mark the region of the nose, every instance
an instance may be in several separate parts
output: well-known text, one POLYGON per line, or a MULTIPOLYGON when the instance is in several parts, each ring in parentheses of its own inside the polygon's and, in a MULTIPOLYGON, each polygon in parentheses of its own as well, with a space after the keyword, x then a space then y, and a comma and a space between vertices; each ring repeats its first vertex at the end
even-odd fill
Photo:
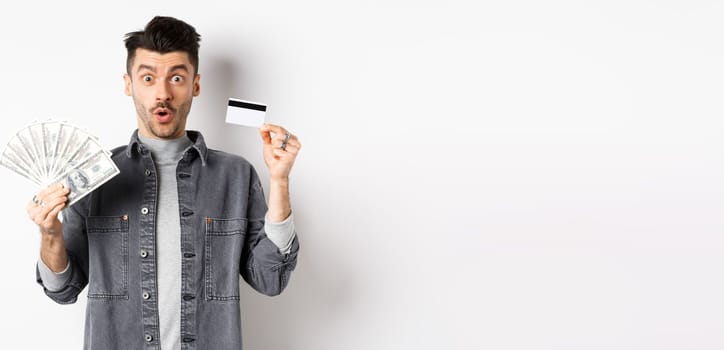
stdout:
POLYGON ((172 97, 170 86, 166 83, 162 83, 160 84, 156 84, 157 87, 156 92, 156 100, 160 102, 171 101, 172 97))

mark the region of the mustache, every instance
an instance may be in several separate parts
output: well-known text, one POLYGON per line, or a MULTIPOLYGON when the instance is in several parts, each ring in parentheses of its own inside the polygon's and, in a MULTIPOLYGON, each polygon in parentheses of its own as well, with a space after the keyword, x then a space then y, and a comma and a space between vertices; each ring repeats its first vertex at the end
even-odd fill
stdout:
POLYGON ((159 108, 162 108, 170 110, 172 112, 176 112, 176 110, 171 104, 164 102, 159 102, 152 108, 150 110, 151 113, 154 113, 155 110, 159 108))

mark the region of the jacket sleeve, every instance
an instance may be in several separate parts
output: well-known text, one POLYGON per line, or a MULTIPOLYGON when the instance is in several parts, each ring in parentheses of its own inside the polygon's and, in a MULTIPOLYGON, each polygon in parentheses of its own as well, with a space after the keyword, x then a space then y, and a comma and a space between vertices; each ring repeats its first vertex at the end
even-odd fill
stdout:
POLYGON ((63 234, 67 253, 69 258, 69 264, 68 268, 70 276, 64 284, 58 289, 52 291, 45 287, 38 268, 36 267, 36 277, 37 281, 43 288, 46 295, 59 304, 71 304, 76 302, 78 295, 88 283, 87 275, 88 271, 88 253, 87 238, 85 224, 85 217, 78 212, 86 205, 87 200, 81 200, 73 206, 67 208, 62 211, 63 234))
POLYGON ((240 263, 240 272, 247 283, 260 293, 270 296, 278 295, 284 290, 288 283, 292 272, 296 266, 299 247, 298 236, 295 231, 290 250, 286 253, 282 253, 279 248, 267 236, 264 230, 267 207, 262 187, 256 172, 252 169, 252 177, 249 192, 247 219, 248 217, 246 240, 240 263))

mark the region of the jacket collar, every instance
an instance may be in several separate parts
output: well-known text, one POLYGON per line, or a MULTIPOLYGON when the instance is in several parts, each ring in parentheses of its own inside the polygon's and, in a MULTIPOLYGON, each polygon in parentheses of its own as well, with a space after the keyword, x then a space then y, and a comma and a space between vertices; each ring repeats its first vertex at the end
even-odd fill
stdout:
MULTIPOLYGON (((191 148, 197 152, 202 162, 202 166, 206 166, 206 159, 208 151, 204 140, 202 134, 198 131, 190 130, 186 131, 188 137, 193 143, 191 148)), ((143 150, 143 146, 138 137, 138 128, 133 133, 131 137, 130 141, 126 149, 126 154, 130 159, 135 151, 137 153, 143 150)))

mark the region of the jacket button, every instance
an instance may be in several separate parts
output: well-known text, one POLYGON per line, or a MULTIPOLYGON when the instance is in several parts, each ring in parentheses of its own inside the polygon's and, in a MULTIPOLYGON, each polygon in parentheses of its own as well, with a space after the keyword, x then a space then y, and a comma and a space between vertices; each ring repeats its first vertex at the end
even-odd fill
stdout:
POLYGON ((146 334, 144 338, 146 342, 150 342, 154 339, 153 338, 151 335, 147 334, 146 334))
POLYGON ((192 258, 196 256, 196 254, 192 253, 184 253, 184 257, 187 258, 192 258))
POLYGON ((149 211, 148 208, 145 207, 141 209, 141 213, 144 215, 148 214, 149 211))
POLYGON ((192 342, 196 339, 189 337, 184 337, 182 340, 183 342, 188 343, 192 342))
POLYGON ((144 300, 148 300, 150 298, 150 294, 147 292, 143 292, 142 296, 144 300))
POLYGON ((148 169, 146 169, 144 173, 146 176, 150 176, 151 175, 151 171, 148 169))
POLYGON ((187 295, 189 294, 185 295, 184 294, 183 299, 187 301, 195 299, 196 298, 192 295, 187 295))
POLYGON ((148 254, 147 251, 143 250, 140 252, 140 256, 143 258, 146 258, 148 254))
POLYGON ((187 217, 193 215, 193 212, 191 211, 184 211, 182 214, 182 216, 187 217))

